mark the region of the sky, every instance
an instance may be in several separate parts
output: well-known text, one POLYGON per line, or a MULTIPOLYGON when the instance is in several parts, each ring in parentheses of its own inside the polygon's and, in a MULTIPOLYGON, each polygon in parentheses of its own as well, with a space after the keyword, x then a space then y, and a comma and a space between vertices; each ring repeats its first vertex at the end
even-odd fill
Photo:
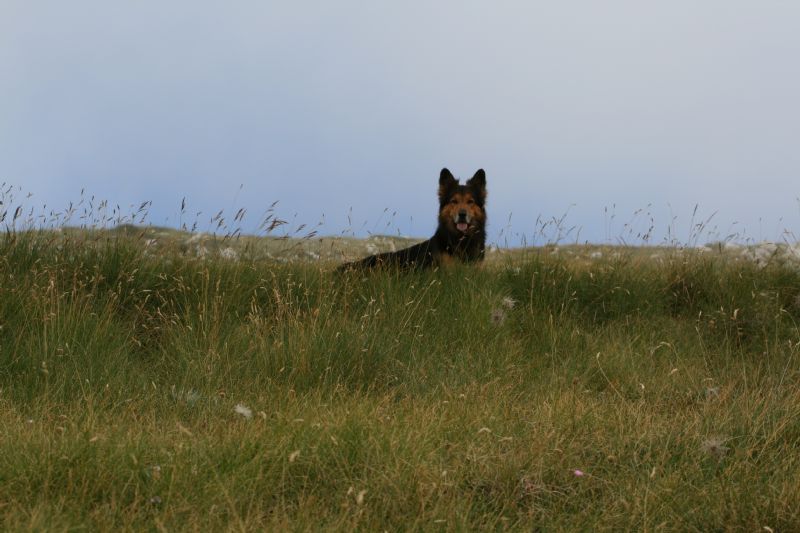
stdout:
POLYGON ((500 244, 563 242, 640 242, 653 221, 650 242, 724 239, 781 240, 800 235, 800 3, 792 1, 711 0, 631 1, 307 1, 58 1, 0 0, 0 181, 14 186, 14 201, 27 209, 62 210, 85 194, 128 209, 150 200, 148 223, 173 226, 197 220, 199 230, 214 229, 210 219, 223 209, 228 221, 243 207, 242 231, 254 232, 271 205, 291 233, 304 224, 323 235, 384 233, 428 237, 436 227, 438 173, 443 166, 465 180, 481 167, 487 172, 489 239, 500 244))

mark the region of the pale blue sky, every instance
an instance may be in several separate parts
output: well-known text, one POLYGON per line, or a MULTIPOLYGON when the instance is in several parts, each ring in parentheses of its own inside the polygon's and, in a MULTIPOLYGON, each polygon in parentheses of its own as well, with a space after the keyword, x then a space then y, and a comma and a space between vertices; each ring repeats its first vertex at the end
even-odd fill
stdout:
MULTIPOLYGON (((699 203, 698 219, 712 214, 722 236, 732 231, 756 239, 778 239, 784 229, 800 235, 800 31, 800 3, 792 1, 687 1, 413 2, 339 1, 335 2, 55 1, 4 0, 0 6, 0 179, 33 194, 25 203, 63 208, 82 190, 123 206, 153 200, 150 222, 174 224, 184 195, 191 212, 202 211, 201 228, 216 211, 248 208, 244 230, 255 229, 260 214, 276 200, 281 215, 312 226, 325 217, 321 233, 336 234, 345 229, 430 236, 435 226, 437 172, 445 165, 463 179, 482 166, 487 172, 492 240, 510 221, 511 233, 532 235, 537 217, 549 219, 570 210, 565 223, 581 227, 580 240, 613 241, 637 209, 650 207, 660 240, 674 217, 679 241, 688 238, 692 209, 699 203), (384 208, 397 213, 389 228, 384 208), (604 209, 617 213, 612 224, 604 209)), ((639 216, 637 227, 645 230, 648 221, 639 216)))

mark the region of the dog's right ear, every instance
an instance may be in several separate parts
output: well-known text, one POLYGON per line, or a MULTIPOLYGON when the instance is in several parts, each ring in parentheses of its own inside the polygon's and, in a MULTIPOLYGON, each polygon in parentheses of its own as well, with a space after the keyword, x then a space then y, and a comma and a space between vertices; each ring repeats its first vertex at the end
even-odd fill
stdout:
POLYGON ((439 189, 438 193, 440 201, 440 203, 443 202, 448 195, 449 191, 454 187, 458 186, 458 182, 452 174, 447 168, 443 168, 440 173, 439 184, 439 189))

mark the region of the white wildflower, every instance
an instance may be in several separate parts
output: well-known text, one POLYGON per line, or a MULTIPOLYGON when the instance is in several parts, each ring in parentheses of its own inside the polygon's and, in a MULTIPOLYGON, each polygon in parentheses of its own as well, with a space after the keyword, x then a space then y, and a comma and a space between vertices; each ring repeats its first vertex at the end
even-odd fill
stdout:
POLYGON ((234 407, 234 411, 245 418, 248 419, 252 418, 252 413, 251 409, 246 406, 242 404, 238 404, 234 407))
POLYGON ((238 260, 239 257, 237 252, 231 247, 227 247, 219 252, 219 254, 222 258, 234 261, 238 260))
POLYGON ((510 297, 504 297, 502 301, 502 306, 510 310, 514 308, 517 302, 517 301, 510 297))

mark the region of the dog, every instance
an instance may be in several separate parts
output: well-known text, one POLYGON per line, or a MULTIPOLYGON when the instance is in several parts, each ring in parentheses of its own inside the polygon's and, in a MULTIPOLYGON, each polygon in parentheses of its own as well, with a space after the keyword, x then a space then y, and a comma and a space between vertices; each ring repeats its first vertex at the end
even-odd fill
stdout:
POLYGON ((387 267, 402 269, 421 269, 445 266, 456 262, 473 263, 482 261, 485 255, 486 225, 487 219, 485 205, 487 195, 485 171, 481 168, 462 186, 448 169, 444 168, 440 173, 438 193, 439 204, 438 227, 433 237, 416 245, 397 251, 373 255, 355 262, 347 263, 339 267, 339 271, 358 270, 387 267))

